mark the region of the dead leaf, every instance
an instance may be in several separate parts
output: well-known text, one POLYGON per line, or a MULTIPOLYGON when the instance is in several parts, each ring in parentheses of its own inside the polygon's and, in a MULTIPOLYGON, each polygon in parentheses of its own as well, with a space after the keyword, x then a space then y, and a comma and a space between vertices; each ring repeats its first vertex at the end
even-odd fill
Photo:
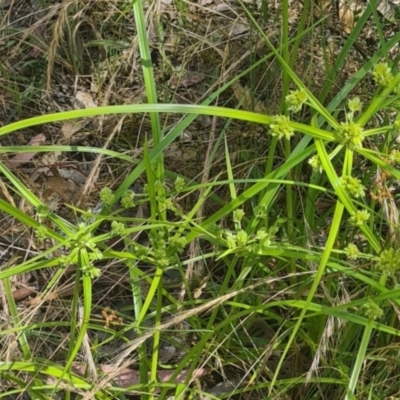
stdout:
MULTIPOLYGON (((247 111, 252 111, 252 96, 249 89, 246 87, 241 86, 238 82, 235 82, 232 86, 233 91, 236 98, 241 104, 242 109, 246 110, 247 111)), ((265 112, 265 110, 263 106, 260 102, 257 102, 254 106, 254 111, 259 112, 265 112)))
POLYGON ((247 24, 239 22, 236 21, 232 27, 230 31, 230 35, 234 37, 237 36, 241 35, 249 31, 250 27, 249 28, 249 24, 247 24))
POLYGON ((361 13, 363 8, 362 4, 358 3, 357 4, 357 0, 339 0, 339 19, 342 25, 343 29, 346 34, 350 34, 354 26, 355 15, 361 13))
POLYGON ((350 34, 353 28, 354 24, 354 14, 352 10, 346 6, 340 6, 339 9, 339 19, 342 24, 343 29, 346 34, 350 34))
POLYGON ((64 138, 68 140, 84 126, 84 124, 79 122, 72 122, 68 121, 64 123, 60 131, 63 137, 64 138))
POLYGON ((189 88, 201 82, 205 79, 205 76, 201 74, 193 73, 192 73, 188 71, 181 76, 177 74, 173 74, 171 77, 169 84, 172 89, 179 88, 189 88))
POLYGON ((57 176, 46 177, 44 182, 46 189, 43 193, 42 197, 46 203, 52 201, 55 197, 59 197, 66 203, 72 204, 76 204, 79 200, 79 196, 80 190, 78 186, 73 182, 64 178, 57 176))
POLYGON ((34 146, 44 144, 46 140, 46 138, 44 134, 39 134, 35 136, 29 141, 28 145, 34 146))
POLYGON ((394 7, 390 1, 386 0, 381 0, 377 7, 377 11, 381 13, 387 20, 393 23, 396 23, 395 16, 395 11, 394 7))
POLYGON ((97 107, 97 105, 90 94, 82 91, 78 91, 75 97, 75 107, 79 109, 86 108, 92 108, 97 107))
POLYGON ((204 7, 209 5, 213 3, 215 1, 213 0, 199 0, 199 6, 204 7))
POLYGON ((87 176, 84 173, 77 169, 73 168, 60 168, 59 167, 58 172, 61 177, 72 181, 79 186, 85 184, 87 180, 87 176))
POLYGON ((332 4, 331 0, 318 0, 320 1, 316 1, 314 7, 314 14, 317 18, 321 18, 321 17, 330 13, 332 9, 332 4))
MULTIPOLYGON (((30 161, 36 154, 36 152, 28 152, 24 153, 20 153, 16 155, 12 158, 10 160, 4 161, 4 165, 10 169, 14 169, 30 161)), ((46 142, 46 138, 44 134, 39 134, 35 136, 29 141, 28 145, 33 146, 37 146, 42 144, 46 142)))
MULTIPOLYGON (((103 364, 99 366, 103 373, 112 375, 112 379, 118 387, 128 387, 134 385, 140 384, 140 371, 126 368, 118 370, 118 369, 110 365, 103 364)), ((159 370, 157 374, 161 382, 168 382, 171 378, 175 371, 176 370, 159 370)), ((204 368, 198 368, 193 371, 190 379, 197 379, 207 374, 209 372, 204 368)), ((174 380, 174 383, 184 383, 187 377, 188 371, 189 370, 185 369, 180 372, 174 380)), ((84 374, 86 370, 85 364, 81 363, 75 363, 73 367, 74 372, 80 375, 84 374)))

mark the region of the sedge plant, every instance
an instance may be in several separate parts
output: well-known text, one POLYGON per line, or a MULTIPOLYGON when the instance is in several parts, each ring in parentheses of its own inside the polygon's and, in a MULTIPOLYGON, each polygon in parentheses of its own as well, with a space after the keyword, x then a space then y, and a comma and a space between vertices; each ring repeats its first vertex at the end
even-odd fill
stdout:
MULTIPOLYGON (((0 272, 11 323, 0 334, 16 336, 21 351, 21 360, 0 361, 0 375, 14 384, 7 394, 26 392, 38 399, 62 390, 67 400, 73 392, 84 398, 119 398, 134 393, 144 399, 165 398, 172 393, 176 399, 202 392, 201 384, 191 384, 212 370, 222 377, 231 367, 238 376, 232 392, 238 395, 252 392, 255 398, 282 398, 289 393, 301 393, 303 398, 317 398, 332 392, 338 398, 352 399, 359 394, 377 398, 392 395, 385 386, 361 376, 364 367, 394 357, 399 330, 395 324, 398 306, 398 230, 393 195, 387 188, 391 179, 400 179, 400 154, 396 146, 399 124, 400 72, 383 57, 400 37, 399 33, 382 44, 380 50, 339 90, 326 107, 325 100, 351 46, 375 8, 372 1, 357 22, 334 65, 326 73, 326 82, 319 94, 314 94, 295 72, 295 60, 305 29, 304 14, 295 41, 289 41, 288 25, 284 23, 281 46, 274 46, 264 34, 263 38, 270 51, 261 62, 274 58, 282 70, 282 102, 276 115, 211 105, 225 90, 260 64, 255 64, 208 96, 202 104, 158 104, 142 1, 136 0, 131 5, 137 28, 147 99, 147 104, 116 105, 63 112, 26 119, 0 127, 0 136, 43 124, 104 115, 150 113, 151 136, 146 139, 140 159, 108 149, 69 145, 1 147, 3 153, 36 152, 84 152, 111 157, 130 171, 118 186, 101 190, 99 212, 74 208, 78 222, 70 222, 50 209, 2 162, 0 169, 13 193, 36 209, 34 217, 1 198, 0 209, 32 231, 38 240, 52 239, 52 247, 26 260, 12 259, 0 272), (55 272, 40 293, 43 299, 52 292, 68 266, 76 267, 69 322, 44 322, 24 324, 18 313, 9 280, 16 274, 50 269, 55 272), (202 183, 170 170, 163 154, 191 123, 202 114, 226 120, 226 125, 210 152, 210 165, 222 151, 225 170, 202 183), (93 287, 106 263, 120 262, 128 272, 131 297, 127 311, 121 311, 126 322, 118 332, 93 321, 93 287), (260 162, 245 177, 238 173, 229 140, 229 125, 232 120, 264 126, 268 149, 260 162), (115 375, 94 380, 94 372, 79 374, 73 368, 90 334, 97 331, 126 340, 122 351, 110 361, 115 375), (50 330, 56 336, 68 335, 64 363, 36 356, 30 347, 29 336, 50 330), (142 200, 148 204, 149 216, 141 219, 125 217, 122 212, 139 204, 131 188, 141 178, 146 182, 142 200), (160 346, 166 334, 175 327, 174 344, 182 349, 182 357, 168 366, 160 360, 160 346), (118 372, 131 366, 138 363, 139 380, 126 388, 116 385, 118 372), (366 76, 374 81, 375 92, 364 101, 350 93, 366 76), (183 297, 172 296, 164 279, 171 270, 179 274, 183 297), (193 290, 186 271, 200 262, 206 279, 193 290), (183 116, 172 128, 163 128, 160 119, 165 113, 183 116), (106 245, 109 240, 122 236, 125 247, 122 252, 106 245), (148 247, 132 240, 132 236, 146 231, 149 239, 148 247), (184 210, 179 204, 182 197, 199 194, 184 210), (177 339, 177 332, 193 335, 190 346, 177 339), (329 207, 321 212, 317 206, 319 198, 330 199, 329 207), (306 368, 297 367, 294 357, 304 354, 306 368), (140 263, 154 266, 154 274, 146 275, 140 263), (130 329, 136 333, 133 340, 123 335, 130 329), (140 286, 142 280, 148 285, 144 296, 140 286), (317 231, 323 226, 325 231, 318 242, 317 231), (164 370, 171 370, 168 379, 161 379, 164 370), (107 233, 98 228, 103 224, 110 224, 107 233), (187 251, 192 246, 201 249, 194 254, 187 251), (197 218, 201 209, 208 210, 202 218, 197 218), (19 376, 30 376, 29 384, 19 376)), ((259 24, 243 4, 243 12, 256 28, 259 24)), ((289 2, 283 2, 282 17, 288 16, 289 2)), ((89 352, 92 359, 100 346, 93 345, 89 352)), ((263 1, 264 16, 269 10, 263 1)))

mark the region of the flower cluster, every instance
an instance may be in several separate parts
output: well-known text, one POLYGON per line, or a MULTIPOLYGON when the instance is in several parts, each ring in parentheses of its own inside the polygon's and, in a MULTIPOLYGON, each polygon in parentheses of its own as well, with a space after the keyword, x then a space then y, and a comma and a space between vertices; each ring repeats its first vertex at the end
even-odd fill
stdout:
POLYGON ((351 216, 350 221, 350 223, 355 226, 362 226, 370 217, 370 213, 366 210, 358 210, 351 216))
POLYGON ((135 204, 134 203, 134 198, 135 194, 134 191, 130 190, 126 190, 128 191, 125 191, 121 199, 121 204, 124 209, 133 208, 135 204))
POLYGON ((286 101, 288 105, 288 110, 293 112, 295 113, 299 112, 302 108, 302 107, 306 102, 308 98, 308 97, 307 93, 305 89, 299 89, 301 90, 291 91, 289 95, 286 96, 286 101))
POLYGON ((178 256, 184 249, 186 247, 187 243, 185 238, 181 236, 173 236, 169 233, 162 229, 153 229, 149 235, 150 242, 151 244, 152 254, 154 258, 153 262, 157 265, 158 268, 165 269, 169 267, 175 267, 180 264, 180 260, 178 256), (169 238, 167 241, 167 234, 169 238))
POLYGON ((290 120, 287 116, 283 115, 278 115, 273 117, 272 118, 272 122, 269 126, 271 131, 270 131, 272 136, 276 136, 280 139, 284 138, 287 139, 294 135, 294 130, 290 125, 290 120))
POLYGON ((345 189, 349 194, 355 198, 359 198, 364 196, 365 194, 365 188, 362 184, 360 180, 351 176, 344 176, 341 178, 341 182, 345 189))
POLYGON ((254 236, 250 236, 247 232, 240 228, 238 231, 225 230, 223 236, 225 240, 227 246, 230 251, 239 252, 239 253, 247 251, 257 255, 262 255, 264 250, 271 248, 274 243, 274 234, 277 228, 275 226, 267 230, 264 228, 259 229, 254 236))
POLYGON ((40 225, 35 231, 35 236, 39 242, 43 242, 49 237, 47 229, 45 225, 40 225))
POLYGON ((51 215, 51 210, 47 205, 43 204, 39 204, 36 209, 36 213, 38 221, 41 222, 42 222, 51 215))
POLYGON ((359 250, 356 245, 351 243, 344 249, 346 256, 351 260, 357 260, 360 254, 359 250))
POLYGON ((175 180, 174 185, 175 189, 177 192, 181 192, 184 189, 185 185, 185 180, 181 177, 177 177, 175 180))
POLYGON ((81 267, 81 270, 84 275, 88 276, 93 279, 97 278, 101 276, 101 270, 93 265, 94 264, 90 263, 86 265, 81 267))
POLYGON ((362 103, 359 97, 354 97, 356 98, 350 99, 348 101, 348 107, 351 113, 353 114, 362 110, 362 103))
POLYGON ((391 248, 381 252, 378 263, 378 268, 382 271, 388 274, 392 274, 398 270, 400 269, 400 251, 392 248, 391 248))
MULTIPOLYGON (((81 270, 83 274, 91 277, 92 278, 96 278, 101 275, 101 271, 93 265, 93 261, 100 260, 104 257, 103 256, 102 252, 98 249, 94 240, 91 232, 87 230, 87 227, 85 223, 79 223, 77 233, 75 238, 71 244, 72 250, 80 251, 84 249, 88 251, 89 262, 87 265, 81 266, 81 270)), ((75 253, 74 251, 71 253, 75 253)))
POLYGON ((100 198, 103 202, 105 204, 109 206, 110 206, 113 204, 115 196, 110 188, 106 187, 105 187, 101 189, 100 194, 100 198))
POLYGON ((342 122, 339 129, 338 134, 342 139, 344 143, 348 144, 351 149, 362 147, 362 143, 364 139, 364 133, 362 127, 355 122, 351 121, 349 122, 342 122))
POLYGON ((123 236, 125 227, 125 225, 121 222, 113 220, 111 224, 112 234, 116 236, 123 236))
POLYGON ((394 150, 392 150, 389 156, 389 161, 394 164, 400 164, 400 151, 396 149, 394 150))
POLYGON ((368 298, 367 302, 362 305, 361 310, 362 312, 368 319, 375 320, 379 318, 383 315, 383 311, 373 300, 369 299, 368 298))
POLYGON ((323 170, 322 165, 320 159, 318 155, 314 155, 308 160, 308 164, 312 167, 313 170, 317 172, 322 173, 323 170))
POLYGON ((387 63, 383 62, 380 62, 374 66, 372 73, 373 78, 377 84, 384 87, 388 87, 391 83, 393 79, 393 76, 390 68, 387 63))
POLYGON ((240 223, 243 218, 245 214, 243 210, 241 209, 236 209, 233 213, 233 221, 236 223, 240 223))

